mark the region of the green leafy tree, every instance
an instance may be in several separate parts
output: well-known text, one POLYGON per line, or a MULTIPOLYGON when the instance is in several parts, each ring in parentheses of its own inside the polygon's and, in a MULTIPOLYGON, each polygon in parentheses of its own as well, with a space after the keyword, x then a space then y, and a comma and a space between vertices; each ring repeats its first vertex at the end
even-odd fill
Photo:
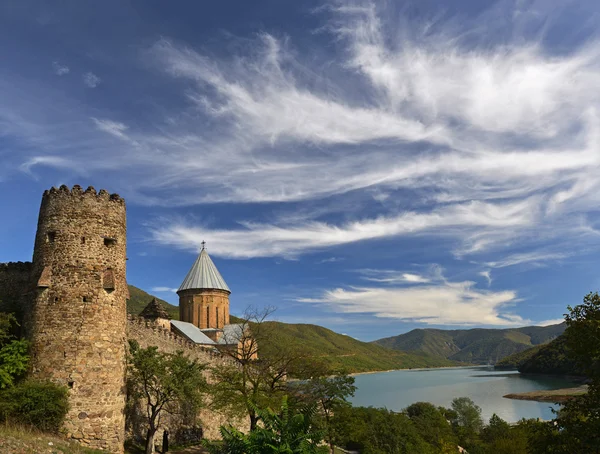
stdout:
POLYGON ((465 448, 470 449, 478 445, 479 438, 479 434, 483 428, 484 424, 481 415, 481 408, 474 403, 469 397, 460 397, 454 399, 451 404, 454 418, 451 421, 454 431, 459 439, 459 444, 465 448))
POLYGON ((417 402, 406 408, 405 412, 414 424, 420 434, 428 443, 441 449, 447 449, 448 445, 456 447, 458 440, 453 431, 451 426, 446 419, 443 413, 436 407, 430 403, 426 402, 417 402))
POLYGON ((162 413, 180 414, 185 413, 194 416, 203 403, 203 395, 206 390, 206 381, 203 375, 205 366, 189 359, 180 351, 174 354, 160 353, 157 347, 150 347, 143 349, 134 341, 130 341, 130 350, 128 370, 128 388, 130 392, 130 398, 141 401, 146 408, 147 428, 145 452, 151 454, 154 448, 154 437, 160 426, 162 413))
MULTIPOLYGON (((340 407, 335 413, 332 424, 336 445, 344 447, 349 450, 359 451, 363 454, 428 454, 439 453, 440 449, 429 444, 422 437, 409 417, 402 413, 395 413, 385 409, 369 407, 349 407, 340 407)), ((456 453, 456 445, 453 444, 451 452, 456 453)))
POLYGON ((216 382, 211 387, 213 408, 227 412, 231 415, 248 415, 251 432, 256 429, 259 417, 255 409, 275 407, 288 392, 287 375, 304 355, 296 349, 278 340, 274 327, 265 322, 275 309, 269 308, 259 311, 249 308, 239 323, 239 329, 226 339, 227 343, 237 345, 238 349, 219 345, 222 353, 232 360, 227 364, 220 364, 211 371, 216 382), (269 353, 264 355, 259 346, 270 344, 269 353))
POLYGON ((16 324, 16 320, 13 314, 4 313, 0 313, 0 389, 4 389, 13 386, 16 380, 22 377, 27 371, 30 358, 28 354, 29 344, 26 340, 20 339, 15 339, 15 337, 11 332, 14 328, 16 324))
POLYGON ((221 432, 223 439, 222 445, 205 442, 205 446, 214 454, 323 454, 327 453, 327 448, 320 445, 323 439, 323 432, 316 427, 315 418, 317 410, 315 405, 303 406, 296 411, 288 405, 287 397, 284 397, 279 412, 268 409, 253 408, 262 423, 247 434, 243 433, 232 427, 221 427, 221 432))
POLYGON ((307 376, 296 388, 300 395, 301 399, 314 403, 317 407, 319 411, 318 413, 325 429, 326 439, 330 447, 331 452, 334 452, 334 434, 332 424, 332 420, 335 414, 343 407, 347 407, 351 405, 347 399, 355 394, 356 389, 354 377, 350 376, 346 372, 332 370, 326 365, 314 362, 309 366, 305 367, 302 375, 307 376))
POLYGON ((583 304, 574 307, 568 306, 569 313, 564 315, 568 327, 564 334, 566 344, 572 357, 591 380, 586 394, 575 397, 563 404, 556 417, 551 423, 536 427, 531 438, 532 453, 585 454, 600 453, 600 295, 596 292, 587 294, 584 298, 583 304))

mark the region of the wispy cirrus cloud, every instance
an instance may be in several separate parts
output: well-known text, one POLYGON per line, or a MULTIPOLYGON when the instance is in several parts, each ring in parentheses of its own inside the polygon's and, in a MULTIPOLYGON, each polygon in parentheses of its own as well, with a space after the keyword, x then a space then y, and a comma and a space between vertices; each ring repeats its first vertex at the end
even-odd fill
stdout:
MULTIPOLYGON (((326 290, 317 296, 306 298, 299 298, 298 301, 310 304, 324 304, 334 312, 356 314, 370 314, 380 318, 395 319, 407 322, 415 322, 433 325, 459 325, 522 326, 533 322, 514 313, 514 305, 518 302, 517 293, 511 290, 494 292, 477 288, 475 283, 470 281, 452 282, 444 278, 439 268, 439 279, 434 282, 405 279, 402 286, 355 286, 326 290)), ((390 274, 384 271, 379 282, 386 283, 386 277, 390 274)))
MULTIPOLYGON (((42 117, 36 103, 22 102, 27 90, 16 96, 10 83, 1 92, 15 99, 10 111, 0 106, 0 132, 43 143, 48 157, 23 151, 21 168, 29 172, 35 166, 65 165, 51 159, 57 149, 73 167, 93 171, 116 162, 114 186, 138 204, 175 206, 218 203, 258 203, 307 204, 333 196, 351 199, 366 193, 380 201, 380 211, 364 213, 359 209, 338 220, 307 219, 291 223, 282 218, 249 221, 240 218, 235 228, 218 228, 168 219, 152 229, 153 238, 164 244, 193 249, 204 239, 210 240, 212 253, 229 257, 290 256, 360 241, 416 235, 456 239, 451 246, 458 257, 523 245, 535 250, 558 238, 585 243, 593 233, 587 215, 600 201, 600 183, 595 177, 599 168, 600 48, 595 34, 557 53, 538 37, 519 35, 523 22, 540 17, 539 2, 517 7, 504 3, 459 28, 450 20, 411 22, 399 14, 388 14, 389 2, 329 2, 318 14, 323 23, 322 35, 336 51, 332 55, 316 56, 287 38, 265 33, 224 57, 216 57, 175 40, 161 39, 143 54, 144 68, 153 67, 165 76, 179 105, 161 108, 152 121, 129 123, 116 113, 73 109, 42 117), (512 26, 512 36, 490 37, 492 26, 496 21, 512 26), (77 130, 76 141, 68 133, 77 130)), ((92 89, 102 81, 90 71, 83 79, 92 89)), ((489 267, 502 266, 502 260, 485 259, 489 267)), ((551 24, 554 12, 543 11, 545 21, 551 24)))

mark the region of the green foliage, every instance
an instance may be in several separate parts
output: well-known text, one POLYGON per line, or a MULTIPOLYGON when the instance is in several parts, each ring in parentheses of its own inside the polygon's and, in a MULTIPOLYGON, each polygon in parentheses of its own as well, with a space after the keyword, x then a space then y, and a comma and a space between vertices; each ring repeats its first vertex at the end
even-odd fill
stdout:
POLYGON ((575 397, 563 404, 556 417, 552 422, 537 427, 531 439, 532 453, 580 454, 600 453, 600 314, 600 295, 596 293, 590 293, 584 297, 583 304, 575 307, 568 307, 569 312, 565 317, 567 324, 567 329, 562 337, 566 352, 573 363, 591 379, 586 394, 575 397))
POLYGON ((568 345, 565 335, 562 335, 546 345, 541 347, 538 351, 533 353, 529 359, 524 361, 519 365, 518 370, 522 373, 549 374, 558 375, 572 375, 583 376, 584 372, 575 359, 568 345))
POLYGON ((15 328, 16 320, 13 314, 4 313, 0 313, 0 390, 13 386, 16 380, 22 377, 26 372, 28 367, 29 361, 28 349, 30 344, 25 340, 16 340, 11 332, 15 328))
POLYGON ((396 350, 426 353, 430 355, 446 358, 451 360, 478 364, 495 363, 505 357, 525 350, 534 345, 545 343, 561 334, 565 329, 565 323, 546 327, 527 327, 515 329, 481 329, 459 330, 416 329, 404 334, 375 341, 375 343, 396 350))
POLYGON ((543 348, 551 344, 545 344, 543 345, 538 345, 517 353, 508 356, 499 361, 495 365, 495 369, 516 369, 520 367, 527 362, 536 354, 543 348))
POLYGON ((50 432, 58 432, 69 409, 67 388, 48 382, 24 381, 0 393, 0 417, 2 421, 34 427, 40 430, 50 432))
MULTIPOLYGON (((152 295, 132 285, 128 285, 130 297, 127 301, 127 311, 129 314, 138 315, 148 304, 155 296, 152 295)), ((166 310, 172 319, 179 320, 179 307, 172 305, 165 301, 157 297, 156 298, 159 302, 166 310)))
MULTIPOLYGON (((277 322, 265 322, 277 335, 278 341, 302 351, 305 356, 315 358, 325 363, 332 369, 345 370, 349 373, 409 368, 437 367, 457 365, 457 363, 442 358, 429 356, 423 353, 410 353, 391 350, 376 344, 359 341, 349 336, 336 333, 323 327, 307 324, 288 324, 277 322)), ((270 343, 260 345, 260 354, 269 354, 270 350, 278 347, 270 343)))
POLYGON ((449 444, 458 445, 458 438, 453 431, 451 426, 446 419, 445 415, 436 407, 430 403, 426 402, 418 402, 411 405, 405 409, 406 415, 411 419, 422 438, 430 444, 440 449, 449 444))
POLYGON ((426 454, 440 452, 436 448, 428 444, 423 438, 409 417, 402 413, 395 413, 385 409, 379 409, 371 407, 343 407, 336 411, 333 423, 336 445, 341 446, 349 450, 358 450, 364 454, 411 454, 415 453, 426 454))
POLYGON ((484 424, 481 415, 481 408, 474 403, 469 397, 460 397, 453 400, 451 405, 453 416, 450 420, 452 424, 455 434, 458 436, 460 445, 469 449, 478 444, 478 437, 483 428, 484 424))
POLYGON ((128 379, 129 398, 135 401, 141 400, 146 409, 147 425, 146 451, 150 453, 153 445, 153 438, 160 425, 162 413, 183 414, 189 418, 193 419, 203 402, 203 394, 206 390, 206 382, 202 372, 205 366, 189 359, 180 351, 174 354, 163 353, 159 352, 157 347, 140 348, 135 341, 131 340, 127 381, 128 379))
POLYGON ((223 439, 223 444, 204 443, 210 452, 214 454, 326 454, 328 450, 320 444, 323 439, 323 432, 317 429, 315 422, 316 410, 316 405, 305 406, 298 409, 290 408, 286 397, 284 397, 279 412, 275 412, 270 409, 253 408, 262 423, 249 433, 244 434, 232 427, 222 427, 221 432, 223 439))
POLYGON ((324 428, 325 432, 325 437, 329 445, 332 452, 334 447, 334 434, 332 421, 336 414, 341 408, 351 406, 347 399, 355 393, 356 389, 354 377, 348 375, 342 372, 333 371, 322 365, 316 364, 304 371, 310 374, 308 378, 293 388, 299 392, 302 399, 316 405, 318 409, 319 421, 324 428))

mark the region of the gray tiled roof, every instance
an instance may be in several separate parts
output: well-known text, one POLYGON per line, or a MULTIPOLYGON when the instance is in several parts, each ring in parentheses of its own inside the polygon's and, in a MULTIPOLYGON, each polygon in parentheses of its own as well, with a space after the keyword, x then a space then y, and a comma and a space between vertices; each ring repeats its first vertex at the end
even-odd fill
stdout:
POLYGON ((205 248, 202 250, 198 257, 179 288, 178 292, 183 290, 194 289, 220 289, 230 292, 230 290, 226 283, 209 256, 205 248))
POLYGON ((218 344, 227 345, 238 344, 239 341, 243 340, 243 336, 244 324, 230 324, 223 327, 223 332, 222 336, 218 340, 218 344))
POLYGON ((215 345, 215 342, 203 333, 199 328, 194 325, 190 323, 177 320, 171 320, 171 325, 185 337, 191 341, 197 344, 202 344, 215 345))

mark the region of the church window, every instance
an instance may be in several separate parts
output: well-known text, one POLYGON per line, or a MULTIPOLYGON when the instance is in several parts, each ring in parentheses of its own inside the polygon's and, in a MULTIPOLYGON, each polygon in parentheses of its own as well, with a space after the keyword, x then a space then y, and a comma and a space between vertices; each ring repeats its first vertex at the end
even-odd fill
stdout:
POLYGON ((47 232, 47 236, 46 241, 48 243, 54 243, 54 242, 56 238, 56 232, 54 231, 49 231, 51 232, 47 232))
POLYGON ((207 307, 206 316, 206 328, 209 328, 210 326, 210 306, 207 307))

